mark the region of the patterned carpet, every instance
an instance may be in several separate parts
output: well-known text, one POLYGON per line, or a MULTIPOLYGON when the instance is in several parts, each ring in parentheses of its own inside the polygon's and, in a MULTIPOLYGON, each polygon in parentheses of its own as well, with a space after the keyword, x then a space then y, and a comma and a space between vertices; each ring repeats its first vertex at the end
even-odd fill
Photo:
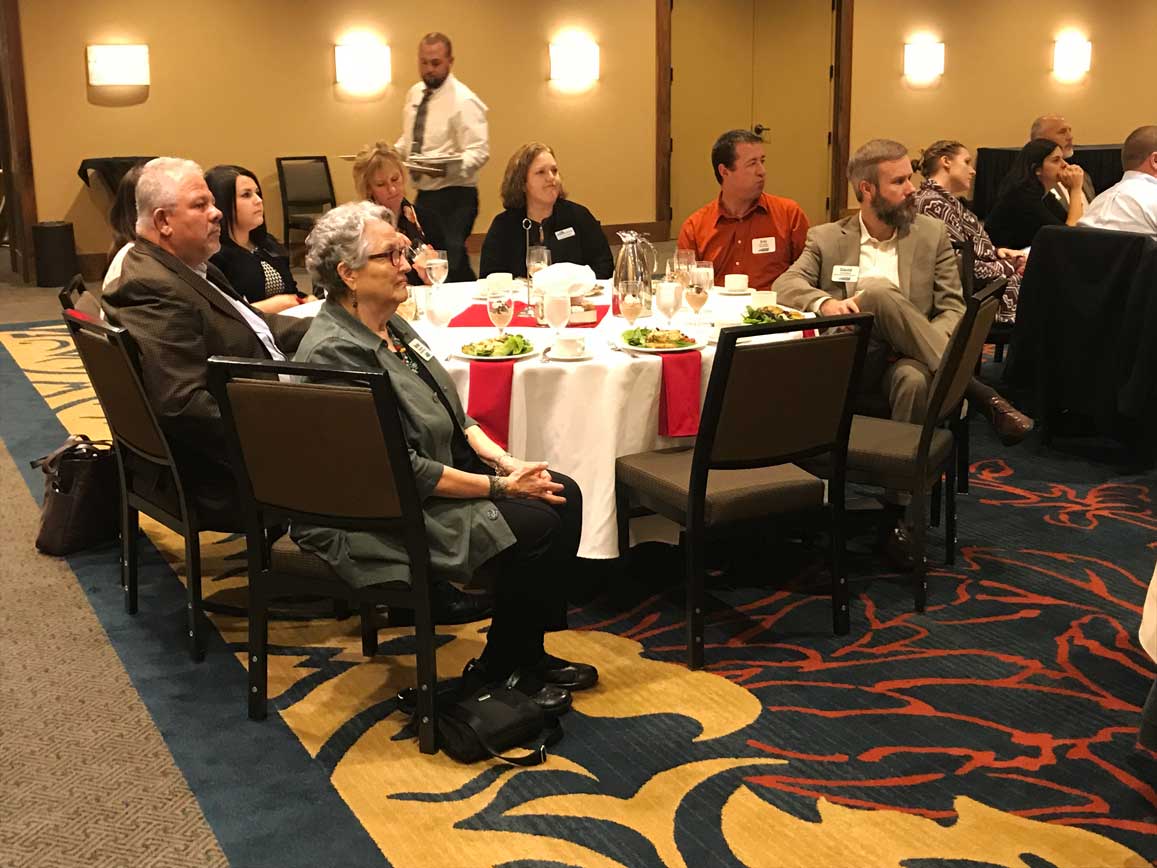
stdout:
MULTIPOLYGON (((720 565, 731 568, 712 584, 706 670, 692 673, 683 668, 683 619, 676 576, 661 555, 645 559, 634 583, 619 582, 572 613, 573 631, 548 637, 549 651, 595 663, 603 674, 599 689, 578 695, 556 755, 538 769, 513 770, 419 755, 389 698, 413 679, 413 643, 404 630, 383 631, 380 655, 363 659, 355 621, 277 622, 271 634, 270 689, 274 714, 262 725, 244 721, 244 621, 214 616, 220 636, 199 668, 185 663, 180 623, 182 550, 176 537, 149 523, 144 528, 158 554, 144 569, 140 615, 121 614, 114 550, 86 555, 84 588, 232 865, 553 866, 1143 866, 1157 863, 1157 755, 1136 745, 1138 715, 1155 670, 1135 640, 1140 608, 1157 553, 1154 475, 1117 475, 1111 467, 1033 446, 1001 452, 983 427, 975 427, 972 493, 960 499, 961 555, 954 569, 934 565, 927 613, 912 613, 910 590, 867 555, 853 556, 852 633, 833 638, 817 553, 785 536, 724 553, 720 565)), ((18 463, 47 451, 70 430, 100 435, 103 422, 62 326, 33 326, 0 332, 0 378, 6 392, 0 433, 18 463)), ((231 596, 245 583, 238 539, 204 535, 208 593, 231 596)), ((484 624, 440 629, 439 672, 454 675, 482 646, 484 624)))

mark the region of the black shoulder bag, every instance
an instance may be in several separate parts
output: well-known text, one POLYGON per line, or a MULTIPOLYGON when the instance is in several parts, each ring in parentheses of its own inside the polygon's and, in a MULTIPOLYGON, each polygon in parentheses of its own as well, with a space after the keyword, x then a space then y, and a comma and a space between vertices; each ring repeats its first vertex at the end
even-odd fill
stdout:
POLYGON ((119 532, 120 499, 117 460, 111 441, 92 441, 85 435, 69 436, 64 444, 48 455, 31 462, 32 467, 41 469, 45 474, 45 492, 40 525, 35 545, 42 553, 59 556, 66 555, 115 539, 119 532))

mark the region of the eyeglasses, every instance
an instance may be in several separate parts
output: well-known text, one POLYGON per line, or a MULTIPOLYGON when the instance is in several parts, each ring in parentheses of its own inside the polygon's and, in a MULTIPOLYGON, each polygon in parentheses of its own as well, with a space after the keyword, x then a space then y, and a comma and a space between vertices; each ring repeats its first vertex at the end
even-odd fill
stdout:
POLYGON ((407 263, 412 265, 418 252, 411 246, 404 247, 399 247, 373 254, 368 255, 367 259, 372 260, 388 258, 394 267, 399 267, 404 259, 407 263))

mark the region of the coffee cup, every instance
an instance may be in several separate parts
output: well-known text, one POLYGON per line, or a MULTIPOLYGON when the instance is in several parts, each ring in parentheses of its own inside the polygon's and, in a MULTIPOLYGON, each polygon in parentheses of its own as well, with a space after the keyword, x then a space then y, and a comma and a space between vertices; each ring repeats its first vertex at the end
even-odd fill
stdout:
POLYGON ((748 290, 748 276, 745 274, 728 274, 724 276, 724 287, 727 292, 740 292, 748 290))
POLYGON ((569 334, 564 333, 556 339, 551 350, 551 355, 561 358, 573 358, 581 356, 585 354, 585 336, 569 334))
POLYGON ((506 272, 491 272, 485 279, 486 290, 503 291, 514 279, 512 273, 506 272))

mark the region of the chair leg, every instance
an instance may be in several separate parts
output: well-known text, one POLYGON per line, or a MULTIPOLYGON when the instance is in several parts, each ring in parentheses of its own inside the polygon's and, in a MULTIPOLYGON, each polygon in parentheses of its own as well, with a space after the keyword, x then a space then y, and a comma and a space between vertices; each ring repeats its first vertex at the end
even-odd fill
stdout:
POLYGON ((938 481, 934 486, 931 493, 930 514, 930 523, 932 527, 939 527, 941 518, 942 482, 938 481))
POLYGON ((121 534, 121 571, 125 610, 129 615, 135 615, 138 610, 138 556, 139 512, 127 503, 127 497, 122 497, 121 534))
POLYGON ((831 515, 831 541, 830 564, 832 588, 833 628, 836 635, 846 635, 850 629, 849 596, 843 563, 844 547, 843 509, 832 506, 831 515))
POLYGON ((368 658, 374 657, 378 650, 378 621, 376 607, 369 603, 363 603, 360 607, 361 632, 363 655, 368 658))
POLYGON ((705 563, 702 538, 698 534, 685 533, 685 549, 687 577, 687 622, 688 668, 694 670, 702 667, 704 660, 704 597, 705 563))
POLYGON ((927 495, 923 492, 913 492, 910 510, 912 522, 913 558, 914 563, 913 576, 915 611, 922 612, 926 609, 927 585, 925 553, 927 534, 927 495))
POLYGON ((415 610, 415 623, 417 650, 418 697, 417 706, 419 748, 422 753, 431 754, 437 752, 435 694, 437 680, 436 649, 431 597, 428 593, 426 600, 419 600, 415 610))
POLYGON ((945 497, 945 563, 951 567, 955 562, 957 543, 956 516, 956 478, 957 470, 954 459, 950 458, 946 472, 945 497))
POLYGON ((248 642, 249 664, 248 668, 249 682, 248 715, 251 720, 265 720, 267 712, 267 631, 268 605, 260 578, 255 578, 258 572, 251 570, 250 574, 248 598, 248 642))
POLYGON ((969 491, 970 461, 970 427, 969 418, 965 417, 956 428, 955 435, 956 441, 955 456, 957 475, 957 491, 966 495, 969 491))
POLYGON ((190 657, 195 662, 203 662, 205 655, 203 621, 201 606, 202 598, 202 583, 199 535, 195 530, 186 528, 185 537, 187 584, 186 585, 188 633, 190 657))
POLYGON ((1004 358, 1004 343, 996 343, 994 346, 994 361, 998 363, 1003 362, 1004 358))

